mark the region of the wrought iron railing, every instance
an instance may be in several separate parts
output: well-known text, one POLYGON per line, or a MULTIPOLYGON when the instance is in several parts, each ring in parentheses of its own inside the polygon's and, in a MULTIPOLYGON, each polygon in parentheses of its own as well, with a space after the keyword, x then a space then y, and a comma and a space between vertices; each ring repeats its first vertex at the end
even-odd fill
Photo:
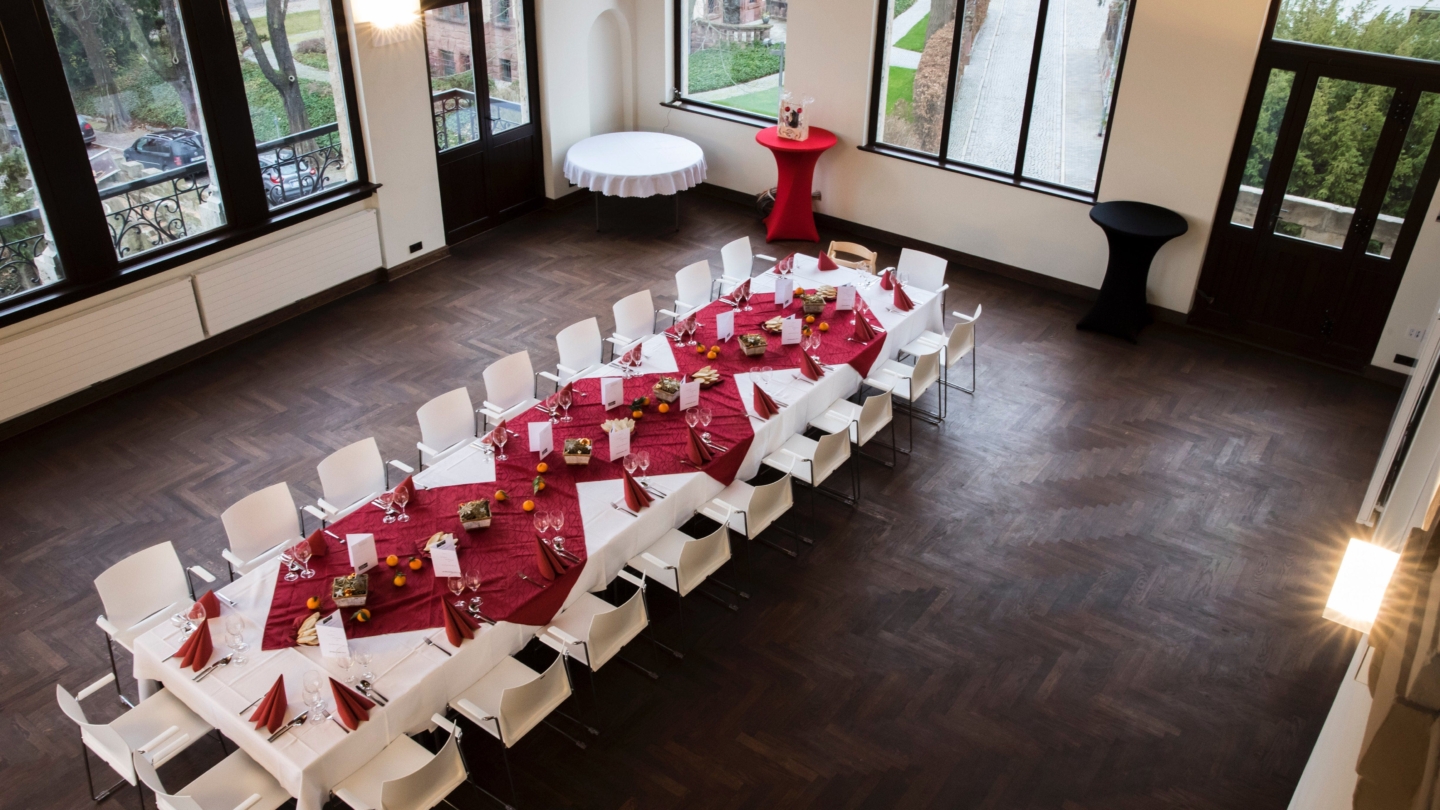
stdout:
MULTIPOLYGON (((477 141, 482 134, 476 94, 462 88, 452 88, 432 93, 432 114, 438 151, 443 151, 477 141)), ((491 97, 489 101, 490 114, 488 118, 495 134, 524 125, 523 108, 519 102, 491 97)))
POLYGON ((41 286, 42 282, 36 260, 49 244, 40 210, 36 208, 0 217, 0 299, 41 286))
POLYGON ((332 181, 332 172, 340 173, 346 168, 344 151, 337 122, 324 125, 257 145, 267 197, 272 207, 282 205, 323 190, 332 181))
POLYGON ((121 258, 187 237, 198 221, 193 212, 212 196, 207 163, 203 160, 100 190, 115 250, 121 258), (194 206, 188 213, 187 206, 194 206))

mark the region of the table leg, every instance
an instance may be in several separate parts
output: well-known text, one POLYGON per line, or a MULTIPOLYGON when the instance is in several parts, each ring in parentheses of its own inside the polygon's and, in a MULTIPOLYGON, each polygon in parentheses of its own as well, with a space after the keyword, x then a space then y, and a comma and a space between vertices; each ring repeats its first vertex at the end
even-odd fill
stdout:
POLYGON ((789 239, 819 242, 819 237, 814 218, 811 199, 814 170, 821 153, 817 151, 805 152, 775 152, 778 175, 776 201, 771 213, 766 219, 767 231, 767 242, 789 239))

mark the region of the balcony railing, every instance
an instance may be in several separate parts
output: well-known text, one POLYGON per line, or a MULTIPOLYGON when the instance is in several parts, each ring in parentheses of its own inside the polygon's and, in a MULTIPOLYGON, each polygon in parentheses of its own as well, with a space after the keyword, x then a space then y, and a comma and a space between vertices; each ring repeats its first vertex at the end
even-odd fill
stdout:
POLYGON ((325 188, 332 178, 332 172, 342 174, 346 167, 343 147, 338 130, 338 123, 332 123, 257 145, 267 196, 272 207, 282 205, 315 193, 325 188))
POLYGON ((43 285, 36 260, 49 244, 40 211, 36 208, 0 217, 0 299, 43 285))
POLYGON ((101 189, 101 199, 107 213, 107 222, 117 254, 122 258, 170 242, 185 238, 198 223, 197 210, 212 197, 207 163, 202 160, 127 182, 101 189))
MULTIPOLYGON (((432 93, 432 114, 438 151, 443 151, 477 141, 482 134, 475 93, 461 88, 453 88, 432 93)), ((517 102, 492 97, 489 102, 491 123, 494 133, 502 132, 522 125, 523 109, 517 102)))

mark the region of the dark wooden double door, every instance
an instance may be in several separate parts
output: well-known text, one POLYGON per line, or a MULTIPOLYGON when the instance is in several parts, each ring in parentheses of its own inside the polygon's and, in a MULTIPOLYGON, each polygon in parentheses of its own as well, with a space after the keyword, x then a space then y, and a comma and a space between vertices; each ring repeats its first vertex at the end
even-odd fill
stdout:
POLYGON ((444 223, 448 244, 459 242, 539 206, 544 201, 541 135, 533 0, 467 0, 463 2, 426 1, 422 4, 430 82, 431 106, 444 223))
POLYGON ((1314 53, 1312 48, 1271 46, 1272 52, 1262 56, 1247 103, 1189 322, 1350 369, 1365 367, 1372 358, 1440 173, 1440 158, 1433 147, 1440 121, 1440 72, 1391 68, 1383 58, 1314 53))

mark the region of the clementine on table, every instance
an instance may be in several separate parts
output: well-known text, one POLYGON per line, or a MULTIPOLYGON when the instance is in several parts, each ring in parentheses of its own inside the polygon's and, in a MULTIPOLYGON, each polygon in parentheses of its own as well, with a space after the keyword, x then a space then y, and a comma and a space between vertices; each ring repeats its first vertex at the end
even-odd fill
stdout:
POLYGON ((361 622, 367 622, 371 617, 371 611, 362 607, 354 615, 355 620, 361 622))
POLYGON ((397 574, 392 581, 394 586, 398 588, 405 586, 406 582, 406 577, 402 574, 397 574))
POLYGON ((537 465, 536 472, 542 474, 548 472, 548 465, 544 462, 542 462, 537 465))
POLYGON ((717 353, 721 351, 721 346, 717 345, 710 346, 710 351, 717 353))
POLYGON ((494 496, 497 502, 503 502, 508 499, 508 495, 502 488, 501 490, 497 490, 494 496))
POLYGON ((816 319, 814 315, 806 315, 804 320, 806 324, 811 324, 815 323, 816 319))
POLYGON ((420 571, 423 566, 423 561, 417 557, 412 557, 409 562, 408 565, 411 570, 420 571))
POLYGON ((639 419, 643 417, 643 411, 638 409, 632 411, 631 415, 633 419, 639 419))
POLYGON ((829 326, 828 322, 821 322, 818 326, 819 331, 825 332, 829 331, 829 326))
POLYGON ((318 597, 311 596, 306 603, 306 607, 311 610, 317 610, 320 606, 320 601, 318 597))
POLYGON ((703 345, 696 345, 696 354, 704 353, 707 351, 706 347, 703 345))
POLYGON ((712 360, 716 360, 718 357, 718 353, 712 350, 706 354, 707 359, 712 360))
POLYGON ((526 512, 532 512, 536 507, 534 500, 527 500, 522 503, 522 509, 526 512))
POLYGON ((385 561, 387 565, 391 567, 395 567, 399 565, 399 559, 397 555, 391 554, 386 557, 385 561))
POLYGON ((662 403, 659 404, 657 409, 660 414, 668 413, 671 407, 666 403, 662 403))

